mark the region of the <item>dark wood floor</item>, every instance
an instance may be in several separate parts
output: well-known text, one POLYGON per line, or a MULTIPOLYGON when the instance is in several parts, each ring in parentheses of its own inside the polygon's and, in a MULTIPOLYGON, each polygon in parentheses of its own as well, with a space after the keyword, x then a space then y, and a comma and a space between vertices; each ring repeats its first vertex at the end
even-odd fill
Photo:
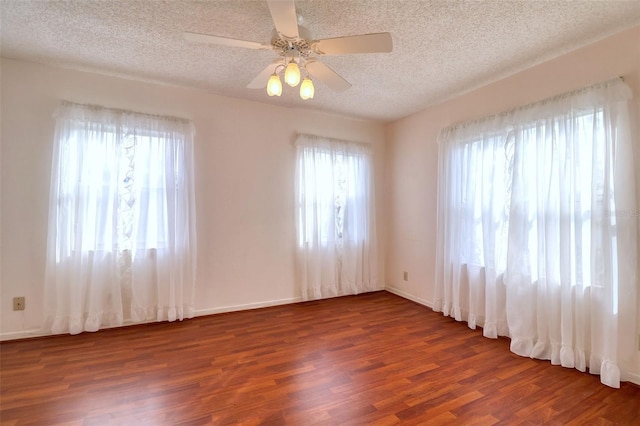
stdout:
POLYGON ((410 424, 640 424, 640 387, 624 383, 619 391, 600 384, 598 377, 509 353, 507 339, 492 340, 428 309, 386 292, 203 317, 178 323, 151 324, 76 335, 1 343, 1 399, 0 418, 2 425, 24 424, 149 425, 262 424, 266 425, 361 424, 371 425, 410 424))

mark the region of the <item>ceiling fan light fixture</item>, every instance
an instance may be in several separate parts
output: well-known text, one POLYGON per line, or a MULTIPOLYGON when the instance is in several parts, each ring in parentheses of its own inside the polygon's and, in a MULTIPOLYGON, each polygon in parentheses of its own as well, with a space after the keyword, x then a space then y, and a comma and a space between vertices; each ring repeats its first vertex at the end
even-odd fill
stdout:
POLYGON ((308 77, 305 77, 302 82, 301 86, 300 87, 300 96, 303 100, 312 99, 313 99, 315 90, 314 87, 312 80, 308 77))
POLYGON ((270 78, 267 84, 267 94, 270 96, 281 96, 282 92, 282 84, 279 77, 275 72, 270 78))
POLYGON ((285 81, 289 86, 294 87, 298 85, 300 81, 300 70, 298 66, 293 59, 292 59, 286 67, 284 77, 285 81))

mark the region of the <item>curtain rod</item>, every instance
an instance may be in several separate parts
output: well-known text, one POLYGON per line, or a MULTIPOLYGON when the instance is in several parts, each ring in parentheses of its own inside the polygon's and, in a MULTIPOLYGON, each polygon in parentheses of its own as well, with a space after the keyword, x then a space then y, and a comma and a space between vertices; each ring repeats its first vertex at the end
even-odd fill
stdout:
POLYGON ((127 114, 134 115, 142 117, 160 119, 180 122, 186 124, 191 124, 191 120, 185 118, 173 116, 156 114, 151 114, 128 110, 116 108, 107 107, 93 104, 85 104, 73 102, 72 101, 62 100, 61 102, 61 106, 68 107, 78 107, 90 109, 96 111, 106 111, 114 113, 123 114, 127 114))
POLYGON ((523 110, 570 95, 574 95, 584 91, 592 89, 596 87, 608 85, 619 81, 624 82, 624 77, 618 76, 613 78, 576 89, 572 90, 537 101, 532 102, 521 106, 516 107, 494 114, 474 120, 456 123, 441 129, 444 130, 449 130, 473 124, 481 123, 485 121, 490 120, 519 111, 523 110))
MULTIPOLYGON (((307 133, 296 133, 296 139, 299 137, 308 137, 313 138, 322 139, 339 143, 354 144, 361 145, 367 147, 372 145, 369 143, 357 141, 347 140, 323 136, 307 133)), ((296 141, 294 141, 295 145, 296 141)))

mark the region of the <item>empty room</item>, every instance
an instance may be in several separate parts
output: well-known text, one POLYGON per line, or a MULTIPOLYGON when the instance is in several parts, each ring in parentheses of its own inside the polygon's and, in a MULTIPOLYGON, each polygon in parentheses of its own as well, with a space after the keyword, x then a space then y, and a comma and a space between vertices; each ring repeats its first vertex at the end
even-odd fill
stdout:
POLYGON ((640 424, 640 1, 363 0, 0 0, 0 424, 7 425, 194 425, 640 424))

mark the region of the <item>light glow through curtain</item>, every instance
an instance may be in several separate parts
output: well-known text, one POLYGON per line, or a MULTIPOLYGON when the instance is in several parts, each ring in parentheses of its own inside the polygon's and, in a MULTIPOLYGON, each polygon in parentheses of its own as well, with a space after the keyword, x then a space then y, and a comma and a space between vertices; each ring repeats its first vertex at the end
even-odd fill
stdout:
POLYGON ((308 135, 299 135, 296 141, 296 193, 297 278, 300 283, 304 300, 316 299, 377 290, 377 254, 374 200, 374 188, 372 154, 370 148, 366 145, 308 135))
POLYGON ((486 119, 445 129, 440 133, 437 265, 434 310, 468 323, 469 327, 481 326, 486 337, 511 336, 511 351, 520 355, 549 360, 553 363, 600 375, 604 384, 617 388, 633 363, 636 329, 637 213, 632 145, 627 104, 632 92, 621 80, 617 79, 486 119))
POLYGON ((122 325, 124 320, 139 321, 184 319, 194 316, 194 293, 196 248, 193 167, 193 127, 190 121, 174 118, 153 116, 92 106, 64 103, 56 112, 56 130, 54 146, 49 216, 47 259, 47 273, 45 283, 45 330, 54 333, 95 331, 102 327, 122 325))

